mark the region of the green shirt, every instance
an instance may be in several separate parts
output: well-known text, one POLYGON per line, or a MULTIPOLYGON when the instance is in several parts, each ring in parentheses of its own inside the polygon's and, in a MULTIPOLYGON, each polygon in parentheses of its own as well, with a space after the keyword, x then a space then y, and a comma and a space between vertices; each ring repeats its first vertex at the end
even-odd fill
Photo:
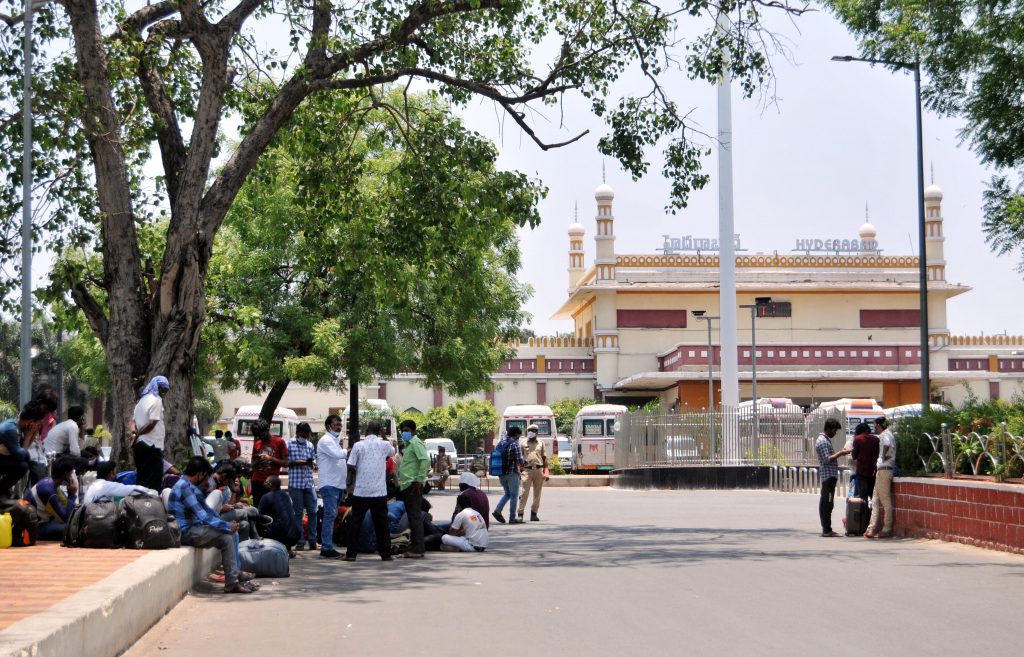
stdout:
POLYGON ((419 437, 414 435, 406 445, 403 454, 399 470, 399 489, 403 490, 415 483, 425 483, 431 464, 425 445, 419 437))

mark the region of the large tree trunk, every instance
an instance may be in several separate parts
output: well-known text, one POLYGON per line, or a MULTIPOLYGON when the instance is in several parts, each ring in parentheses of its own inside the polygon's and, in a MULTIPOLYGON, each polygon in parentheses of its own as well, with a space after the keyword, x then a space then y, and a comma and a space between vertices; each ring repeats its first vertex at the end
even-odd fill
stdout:
POLYGON ((280 403, 287 388, 290 383, 290 379, 282 379, 275 382, 267 394, 260 411, 260 418, 268 422, 271 422, 274 414, 280 403))

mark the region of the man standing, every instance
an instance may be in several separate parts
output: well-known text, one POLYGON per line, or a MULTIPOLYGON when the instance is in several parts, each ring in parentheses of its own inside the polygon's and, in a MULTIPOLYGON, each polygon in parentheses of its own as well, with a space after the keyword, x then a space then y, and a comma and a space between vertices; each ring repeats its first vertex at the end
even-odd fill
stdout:
POLYGON ((229 458, 232 460, 237 460, 241 453, 241 445, 239 441, 233 437, 232 431, 227 430, 224 435, 225 440, 229 442, 229 458))
POLYGON ((76 457, 82 456, 79 438, 84 428, 85 420, 85 410, 79 406, 73 406, 68 409, 68 419, 55 425, 49 432, 43 443, 46 452, 53 452, 59 455, 70 455, 76 457))
POLYGON ((351 503, 351 521, 344 561, 355 561, 358 553, 359 534, 366 512, 370 512, 377 541, 378 552, 383 561, 392 561, 388 520, 386 472, 388 459, 394 454, 394 449, 389 442, 382 440, 378 435, 382 428, 378 421, 372 420, 367 424, 367 435, 352 447, 347 463, 349 473, 348 480, 348 490, 351 503))
POLYGON ((502 512, 506 503, 510 502, 510 524, 517 524, 523 521, 518 519, 516 513, 520 490, 521 474, 525 465, 520 442, 521 430, 517 425, 509 428, 507 432, 497 446, 497 449, 502 456, 502 472, 499 477, 504 494, 500 499, 492 516, 500 523, 506 522, 502 512))
POLYGON ((822 434, 820 434, 815 443, 815 451, 819 460, 819 476, 821 483, 819 506, 819 514, 822 531, 821 537, 836 537, 840 535, 832 530, 831 518, 834 506, 835 490, 839 475, 839 471, 836 461, 839 457, 839 452, 833 452, 832 438, 841 427, 840 422, 834 418, 830 418, 825 421, 822 434))
POLYGON ((401 439, 405 446, 399 470, 399 497, 404 503, 411 532, 411 545, 404 557, 416 559, 423 558, 425 550, 422 511, 423 488, 431 467, 430 459, 425 446, 421 439, 415 433, 417 424, 412 420, 404 420, 399 427, 401 439))
POLYGON ((288 493, 291 499, 299 532, 299 538, 297 549, 302 549, 303 537, 303 511, 307 518, 305 539, 311 552, 317 548, 316 530, 317 500, 313 479, 313 468, 315 447, 310 440, 311 428, 307 422, 300 422, 296 428, 296 437, 288 442, 288 493))
POLYGON ((855 491, 855 496, 867 501, 871 500, 874 490, 876 466, 880 452, 878 436, 872 434, 870 426, 862 422, 855 427, 855 435, 851 455, 854 462, 857 479, 855 491))
POLYGON ((281 467, 289 465, 287 446, 283 439, 277 436, 271 436, 269 423, 262 419, 257 419, 251 426, 251 431, 254 437, 253 456, 253 474, 251 482, 253 505, 258 507, 260 499, 268 490, 266 482, 269 477, 280 475, 281 467))
POLYGON ((875 429, 878 434, 880 452, 876 464, 876 474, 871 517, 865 537, 870 538, 888 538, 892 536, 894 516, 894 508, 892 502, 891 490, 896 459, 896 449, 895 438, 892 431, 888 427, 888 421, 884 416, 875 419, 875 429))
POLYGON ((522 445, 522 451, 525 464, 526 477, 518 505, 518 516, 521 521, 525 514, 525 507, 532 488, 533 498, 530 521, 539 521, 538 513, 543 485, 549 478, 548 461, 543 442, 538 437, 538 426, 533 424, 527 427, 527 440, 522 445))
POLYGON ((171 490, 168 506, 168 512, 174 515, 182 533, 182 544, 198 547, 215 547, 220 550, 225 578, 224 593, 250 594, 253 589, 239 582, 239 571, 236 556, 236 547, 234 535, 239 527, 237 522, 229 523, 223 520, 206 505, 204 497, 197 485, 208 478, 212 470, 211 464, 201 456, 195 456, 190 459, 181 478, 177 481, 171 490))
POLYGON ((218 429, 215 430, 213 439, 206 438, 202 439, 213 448, 214 463, 219 463, 224 460, 231 460, 231 450, 232 444, 224 436, 224 431, 218 429))
POLYGON ((318 480, 320 495, 323 501, 324 510, 321 533, 321 558, 338 559, 343 556, 334 548, 333 537, 334 526, 340 500, 345 496, 347 473, 347 450, 341 446, 342 419, 336 414, 331 414, 326 418, 325 425, 326 433, 317 441, 316 452, 319 475, 318 480))
POLYGON ((163 418, 163 409, 162 398, 169 389, 169 382, 165 377, 159 375, 152 378, 143 390, 134 410, 132 434, 132 447, 136 470, 136 483, 150 489, 160 490, 163 473, 163 450, 165 441, 166 429, 163 418))

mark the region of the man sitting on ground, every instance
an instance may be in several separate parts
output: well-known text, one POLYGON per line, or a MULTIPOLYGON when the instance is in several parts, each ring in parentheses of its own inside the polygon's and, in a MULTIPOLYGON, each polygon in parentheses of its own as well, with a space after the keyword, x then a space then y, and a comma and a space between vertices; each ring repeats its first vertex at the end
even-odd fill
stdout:
POLYGON ((255 590, 249 584, 239 582, 239 573, 234 536, 238 528, 238 522, 229 523, 223 520, 207 506, 198 485, 208 477, 213 469, 211 465, 202 455, 190 458, 183 475, 174 485, 169 498, 168 511, 174 515, 182 532, 182 544, 198 547, 217 547, 221 552, 225 581, 224 592, 248 594, 255 590))
POLYGON ((273 475, 266 479, 267 491, 259 501, 259 513, 273 519, 269 527, 261 531, 263 537, 275 540, 283 544, 288 548, 290 556, 295 556, 294 547, 302 536, 295 521, 294 508, 291 500, 285 491, 281 490, 281 481, 279 476, 273 475))
POLYGON ((61 457, 55 461, 51 469, 51 477, 44 478, 25 492, 24 499, 35 506, 39 524, 37 537, 40 541, 59 541, 63 539, 65 527, 75 507, 78 491, 78 480, 74 473, 75 461, 72 457, 61 457), (67 488, 67 494, 62 490, 62 486, 67 488))
POLYGON ((438 446, 438 452, 435 458, 433 466, 433 472, 438 481, 438 490, 444 490, 449 476, 449 472, 451 468, 451 458, 446 453, 445 446, 438 446))
POLYGON ((135 492, 151 495, 158 495, 157 491, 152 490, 140 485, 131 485, 119 483, 115 479, 117 471, 117 463, 110 461, 100 462, 97 468, 97 478, 86 490, 82 504, 88 504, 98 499, 107 498, 114 500, 126 497, 135 492))
POLYGON ((460 509, 471 508, 481 514, 489 530, 489 501, 486 494, 479 489, 481 479, 471 472, 465 472, 460 475, 459 488, 461 492, 457 498, 456 503, 456 509, 452 517, 452 523, 460 509))
POLYGON ((463 508, 457 505, 455 517, 450 526, 447 534, 443 535, 441 549, 445 551, 462 552, 483 552, 488 544, 488 530, 483 517, 477 510, 470 508, 463 508))

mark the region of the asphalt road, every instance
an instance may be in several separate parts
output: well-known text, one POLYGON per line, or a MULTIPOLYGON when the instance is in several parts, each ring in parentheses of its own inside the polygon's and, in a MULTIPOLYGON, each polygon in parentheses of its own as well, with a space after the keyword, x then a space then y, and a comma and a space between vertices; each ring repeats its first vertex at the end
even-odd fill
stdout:
MULTIPOLYGON (((224 596, 214 588, 189 596, 127 653, 129 657, 219 655, 294 657, 337 655, 348 657, 583 655, 589 656, 774 655, 820 657, 878 655, 1005 655, 1019 653, 1024 557, 932 541, 820 538, 816 520, 817 496, 754 491, 639 492, 598 489, 546 489, 539 522, 510 527, 492 522, 491 547, 483 554, 430 553, 425 560, 382 563, 373 555, 361 555, 357 563, 326 562, 301 552, 288 579, 263 581, 263 590, 250 596, 224 596)), ((440 517, 453 508, 453 493, 430 494, 440 517)))

